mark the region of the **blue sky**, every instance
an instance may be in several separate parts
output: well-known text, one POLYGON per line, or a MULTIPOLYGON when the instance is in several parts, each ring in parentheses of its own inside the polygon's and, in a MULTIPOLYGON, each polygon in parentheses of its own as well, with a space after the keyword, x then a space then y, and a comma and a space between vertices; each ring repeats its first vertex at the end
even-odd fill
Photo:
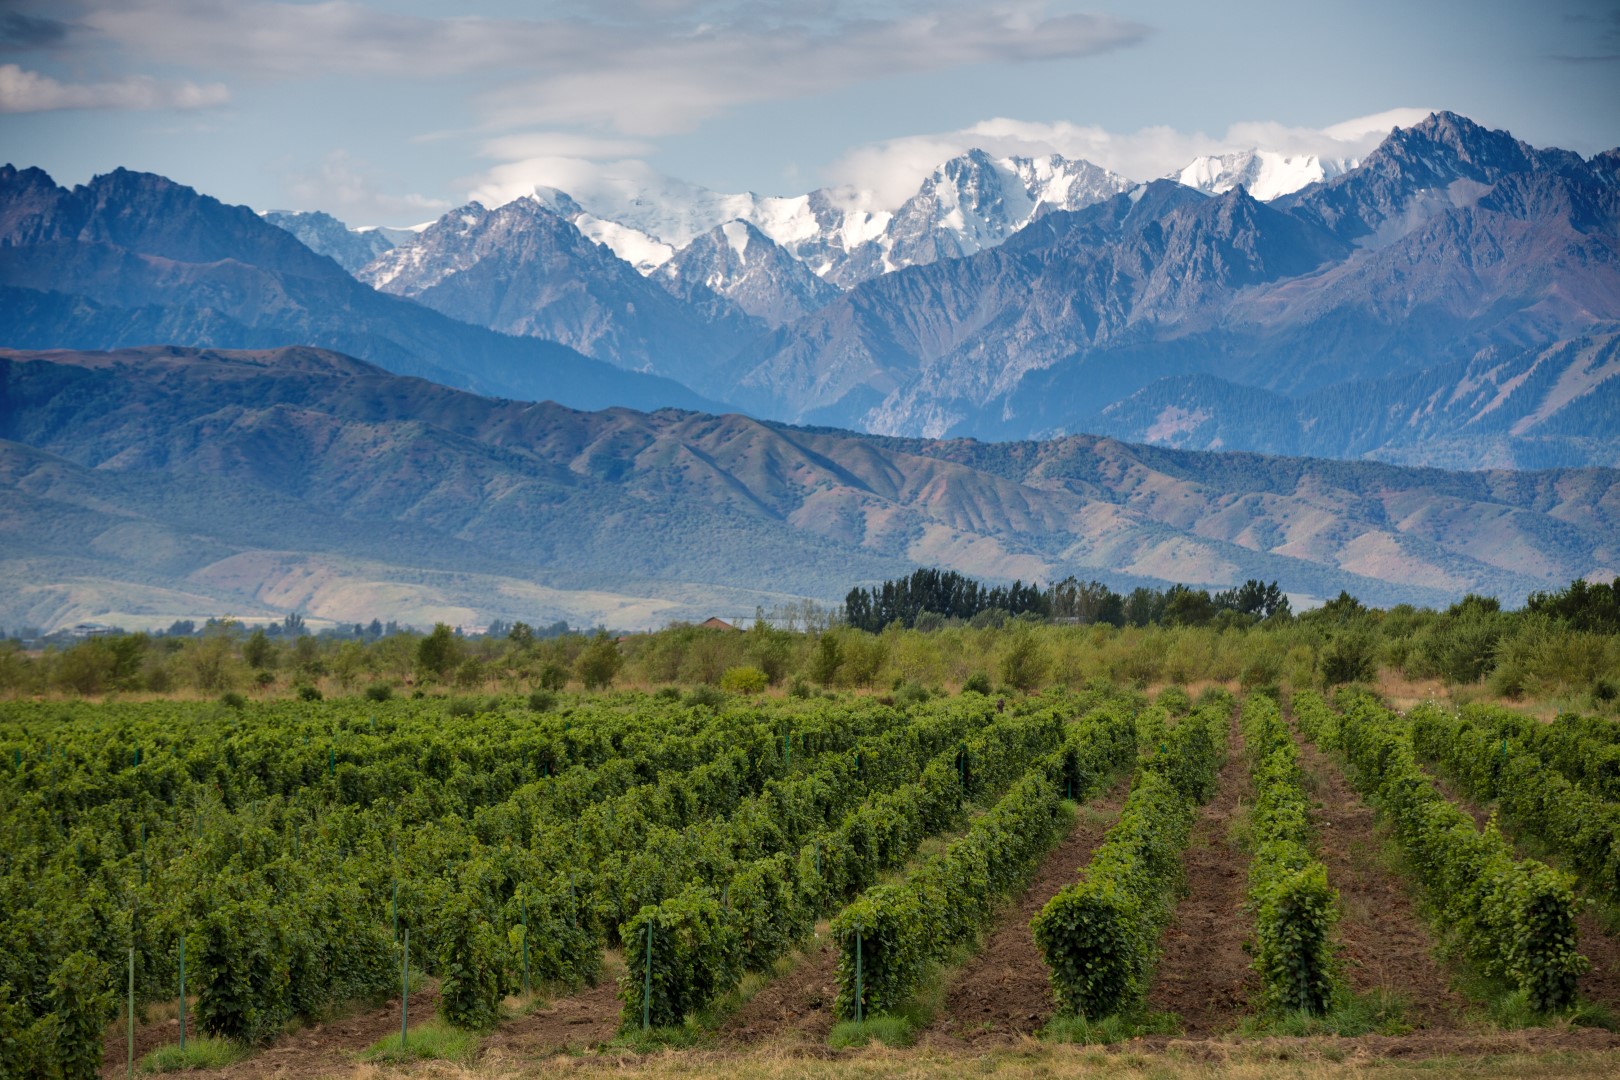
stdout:
POLYGON ((0 0, 0 156, 74 183, 120 165, 161 172, 227 200, 263 208, 327 209, 352 222, 402 224, 429 219, 472 194, 498 200, 537 182, 587 185, 595 175, 665 173, 720 190, 794 193, 825 184, 855 183, 893 202, 936 160, 975 142, 1001 152, 1067 152, 1146 180, 1200 153, 1255 144, 1294 152, 1363 153, 1391 123, 1446 107, 1534 142, 1591 153, 1620 143, 1620 0, 1363 0, 1359 2, 843 3, 832 0, 736 4, 685 0, 598 0, 576 3, 247 0, 0 0))

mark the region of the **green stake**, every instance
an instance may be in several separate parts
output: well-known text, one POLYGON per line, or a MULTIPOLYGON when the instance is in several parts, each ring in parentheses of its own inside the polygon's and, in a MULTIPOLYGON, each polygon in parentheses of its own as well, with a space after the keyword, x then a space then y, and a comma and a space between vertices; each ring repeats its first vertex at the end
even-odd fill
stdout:
POLYGON ((407 927, 404 932, 401 973, 402 983, 402 1007, 401 1050, 406 1051, 408 1034, 408 967, 409 945, 409 932, 407 927))
POLYGON ((131 947, 128 952, 128 1029, 127 1072, 128 1077, 133 1077, 134 1033, 134 992, 135 980, 134 957, 135 950, 131 947))
POLYGON ((179 999, 178 1003, 179 1025, 179 1047, 184 1051, 186 1032, 185 961, 185 938, 182 933, 179 943, 179 999))
POLYGON ((335 774, 335 748, 329 746, 329 777, 335 774))
POLYGON ((393 884, 392 891, 392 899, 391 904, 394 935, 396 941, 400 940, 400 935, 398 913, 398 883, 396 879, 393 884))
POLYGON ((858 929, 856 935, 856 1017, 857 1023, 863 1022, 863 978, 862 935, 858 929))
POLYGON ((520 896, 520 900, 523 928, 523 994, 528 995, 530 988, 529 932, 529 927, 525 895, 520 896))
POLYGON ((652 941, 653 923, 649 919, 647 926, 646 956, 644 978, 643 1021, 643 1031, 647 1030, 650 1025, 650 1007, 652 951, 652 941))

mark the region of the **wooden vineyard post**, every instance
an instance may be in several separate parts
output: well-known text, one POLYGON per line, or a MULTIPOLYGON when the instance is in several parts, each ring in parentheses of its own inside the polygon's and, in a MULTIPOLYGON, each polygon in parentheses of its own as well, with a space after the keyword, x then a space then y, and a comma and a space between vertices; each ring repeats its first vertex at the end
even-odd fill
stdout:
POLYGON ((179 942, 179 989, 178 1006, 179 1028, 179 1044, 182 1051, 185 1049, 186 1031, 185 958, 185 937, 182 932, 179 942))
POLYGON ((133 1078, 133 1060, 135 1040, 135 1016, 134 995, 135 983, 134 948, 130 948, 128 952, 127 973, 127 1075, 133 1078))
POLYGON ((409 931, 407 926, 404 932, 401 969, 402 991, 401 1036, 400 1048, 403 1053, 408 1047, 408 968, 409 946, 409 931))
POLYGON ((643 1018, 643 1031, 647 1031, 650 1026, 650 1008, 652 949, 653 922, 649 920, 647 924, 647 934, 644 979, 643 1018))

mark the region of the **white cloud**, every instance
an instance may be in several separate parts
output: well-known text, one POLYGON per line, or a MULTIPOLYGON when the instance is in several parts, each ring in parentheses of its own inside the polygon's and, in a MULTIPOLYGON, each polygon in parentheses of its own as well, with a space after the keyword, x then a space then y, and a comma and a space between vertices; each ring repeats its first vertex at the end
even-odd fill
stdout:
POLYGON ((583 18, 503 19, 474 16, 434 18, 397 14, 347 0, 300 3, 224 0, 94 0, 79 22, 148 60, 241 73, 284 77, 333 73, 410 77, 480 76, 500 83, 474 99, 488 128, 590 126, 642 137, 688 130, 707 117, 739 104, 815 95, 874 79, 989 63, 1073 59, 1136 44, 1150 32, 1138 23, 1102 14, 1047 14, 1043 3, 1020 0, 989 8, 964 0, 933 11, 877 17, 799 10, 800 5, 741 6, 712 12, 675 0, 650 6, 671 15, 604 22, 583 18))
POLYGON ((1403 108, 1342 122, 1320 130, 1260 121, 1236 123, 1219 137, 1158 126, 1118 134, 1094 125, 1028 122, 1005 118, 990 119, 956 131, 898 138, 853 149, 824 171, 833 184, 872 192, 874 206, 891 209, 908 197, 938 164, 973 147, 998 156, 1042 156, 1056 153, 1093 162, 1135 180, 1151 180, 1180 169, 1197 156, 1259 147, 1288 154, 1314 154, 1321 157, 1362 158, 1395 127, 1411 125, 1431 110, 1403 108))
POLYGON ((329 153, 314 173, 292 171, 282 177, 282 185, 295 209, 325 210, 352 225, 372 224, 409 225, 436 218, 452 206, 448 201, 417 194, 395 194, 386 192, 367 174, 365 164, 345 151, 338 150, 329 153))
POLYGON ((91 83, 65 83, 45 74, 27 70, 14 63, 0 64, 0 113, 23 113, 78 109, 150 110, 155 109, 196 109, 220 106, 230 101, 227 87, 216 83, 203 85, 186 81, 164 82, 145 76, 131 76, 115 80, 91 83))
POLYGON ((499 160, 518 160, 534 158, 557 158, 602 159, 631 157, 649 154, 655 149, 653 144, 644 140, 600 137, 576 132, 538 131, 503 136, 486 141, 480 151, 482 156, 499 160))

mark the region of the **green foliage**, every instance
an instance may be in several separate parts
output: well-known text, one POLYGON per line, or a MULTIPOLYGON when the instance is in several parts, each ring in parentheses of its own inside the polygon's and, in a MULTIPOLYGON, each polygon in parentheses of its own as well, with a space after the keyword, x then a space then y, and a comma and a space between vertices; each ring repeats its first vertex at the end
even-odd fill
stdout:
POLYGON ((611 685, 623 665, 623 659, 614 640, 604 632, 599 632, 581 654, 576 664, 576 674, 588 690, 600 689, 611 685))
POLYGON ((992 685, 988 674, 981 672, 973 672, 963 683, 962 689, 964 693, 975 693, 988 696, 992 693, 992 685))
POLYGON ((893 1011, 918 986, 929 964, 943 960, 955 946, 971 938, 992 912, 995 902, 1021 883, 1060 834, 1066 819, 1062 800, 1071 789, 1075 798, 1086 799, 1130 757, 1134 742, 1132 721, 1121 711, 1102 710, 1079 722, 1054 752, 1047 753, 959 838, 919 867, 902 883, 870 889, 833 921, 832 932, 840 950, 837 1015, 854 1019, 859 1001, 862 1016, 893 1011))
POLYGON ((1180 855, 1187 842, 1197 801, 1207 796, 1224 753, 1226 712, 1217 704, 1201 708, 1165 734, 1165 748, 1144 759, 1120 817, 1091 858, 1080 883, 1063 888, 1031 921, 1032 932, 1048 967, 1060 1013, 1096 1019, 1136 1007, 1144 995, 1157 954, 1157 942, 1170 917, 1182 876, 1180 855))
POLYGON ((654 907, 646 907, 620 930, 625 945, 626 972, 621 980, 622 1024, 627 1028, 641 1025, 646 1001, 648 944, 652 958, 650 1006, 645 1009, 653 1027, 667 1027, 681 1024, 687 1016, 733 986, 740 976, 741 942, 737 928, 711 890, 696 886, 654 907))
POLYGON ((1001 664, 1002 679, 1008 686, 1027 693, 1044 682, 1051 663, 1036 635, 1026 628, 1013 634, 1002 657, 1001 664))
POLYGON ((360 1060, 382 1064, 402 1064, 424 1060, 439 1060, 465 1064, 471 1063, 477 1050, 478 1042, 475 1033, 435 1020, 410 1024, 404 1046, 398 1033, 391 1033, 378 1040, 360 1054, 360 1060))
POLYGON ((1330 934, 1337 916, 1337 893, 1328 883, 1326 867, 1310 855, 1309 803, 1295 745, 1273 699, 1254 695, 1243 704, 1243 726, 1257 798, 1249 817, 1253 838, 1249 900, 1256 917, 1255 967, 1267 1005, 1278 1013, 1326 1014, 1338 993, 1330 934))
POLYGON ((442 681, 459 665, 461 657, 460 643, 449 626, 443 623, 437 623, 431 632, 418 643, 416 653, 417 668, 427 677, 442 681))
POLYGON ((1533 835, 1564 860, 1594 892, 1620 901, 1620 807, 1613 801, 1620 792, 1620 750, 1614 725, 1565 714, 1548 725, 1505 709, 1469 705, 1456 715, 1432 703, 1419 706, 1410 715, 1413 747, 1421 757, 1437 764, 1469 797, 1496 802, 1505 819, 1533 835))
MULTIPOLYGON (((1529 1006, 1539 1012, 1568 1008, 1574 1002, 1577 978, 1589 965, 1576 949, 1575 902, 1570 877, 1532 860, 1516 861, 1492 821, 1482 833, 1465 813, 1445 799, 1418 765, 1409 730, 1367 694, 1344 694, 1333 740, 1352 764, 1357 785, 1376 800, 1427 893, 1439 924, 1448 930, 1466 956, 1488 977, 1503 978, 1526 994, 1529 1006)), ((1329 725, 1304 717, 1325 707, 1313 694, 1297 695, 1296 707, 1307 730, 1329 730, 1329 725)))
POLYGON ((439 1013, 446 1021, 456 1027, 474 1031, 492 1030, 500 1015, 500 1004, 508 987, 501 936, 495 930, 492 914, 484 897, 463 890, 441 909, 434 937, 437 944, 437 969, 440 975, 439 1013))
POLYGON ((770 680, 765 672, 752 666, 739 666, 728 669, 722 676, 719 684, 721 689, 727 692, 746 695, 762 693, 769 684, 770 680))

